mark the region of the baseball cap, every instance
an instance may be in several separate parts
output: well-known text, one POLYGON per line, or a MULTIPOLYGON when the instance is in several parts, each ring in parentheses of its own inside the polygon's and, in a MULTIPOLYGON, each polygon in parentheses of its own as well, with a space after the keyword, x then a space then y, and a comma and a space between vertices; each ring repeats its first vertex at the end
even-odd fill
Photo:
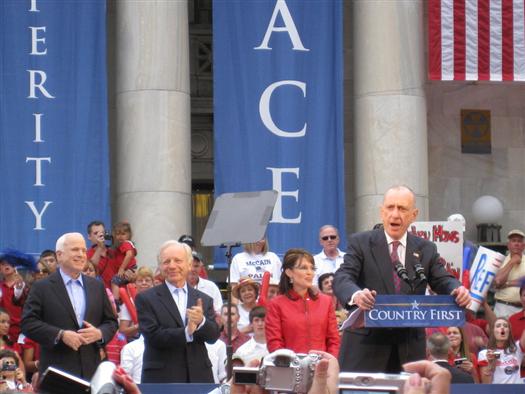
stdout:
POLYGON ((178 242, 185 243, 192 248, 196 247, 195 246, 195 243, 193 237, 190 235, 188 235, 184 234, 186 235, 181 235, 178 240, 178 242))
POLYGON ((508 232, 507 238, 509 238, 514 235, 517 235, 522 237, 525 238, 525 233, 522 231, 518 229, 514 229, 508 232))
POLYGON ((202 254, 196 251, 194 251, 192 252, 192 256, 195 260, 196 259, 200 262, 204 263, 204 259, 202 254))

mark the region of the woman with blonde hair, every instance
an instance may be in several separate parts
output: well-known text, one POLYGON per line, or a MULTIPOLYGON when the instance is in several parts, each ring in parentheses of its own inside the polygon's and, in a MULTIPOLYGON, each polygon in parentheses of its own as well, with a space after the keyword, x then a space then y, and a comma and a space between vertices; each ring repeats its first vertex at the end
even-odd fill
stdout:
POLYGON ((239 283, 241 277, 246 278, 250 278, 261 285, 263 275, 266 271, 270 272, 272 278, 277 279, 281 273, 281 262, 278 256, 269 250, 269 246, 266 237, 256 242, 244 245, 244 251, 235 255, 232 260, 230 272, 230 281, 232 286, 239 283))

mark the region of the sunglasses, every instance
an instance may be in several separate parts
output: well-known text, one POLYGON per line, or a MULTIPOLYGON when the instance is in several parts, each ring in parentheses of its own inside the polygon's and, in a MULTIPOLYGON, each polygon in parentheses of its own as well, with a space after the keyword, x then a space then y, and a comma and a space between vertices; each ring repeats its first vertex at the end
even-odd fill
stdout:
POLYGON ((332 235, 328 236, 324 236, 320 238, 324 241, 330 240, 328 239, 333 240, 337 239, 338 236, 336 235, 332 235))

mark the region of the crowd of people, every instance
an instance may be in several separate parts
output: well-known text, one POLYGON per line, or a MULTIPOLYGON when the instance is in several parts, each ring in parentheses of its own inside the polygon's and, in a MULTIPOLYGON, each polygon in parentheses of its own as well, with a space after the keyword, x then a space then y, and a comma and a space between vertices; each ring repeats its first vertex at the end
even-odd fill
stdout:
POLYGON ((464 327, 420 328, 378 328, 356 327, 340 329, 350 310, 371 310, 378 294, 408 294, 407 285, 396 278, 395 264, 403 264, 411 274, 411 260, 415 254, 426 273, 427 282, 418 286, 414 292, 423 295, 428 287, 435 293, 452 295, 461 308, 470 304, 469 292, 443 267, 434 244, 406 232, 418 213, 413 192, 404 185, 387 190, 380 210, 382 225, 375 230, 351 235, 346 255, 338 248, 340 240, 337 228, 328 224, 319 229, 320 252, 315 255, 303 249, 290 248, 281 260, 270 249, 266 238, 245 246, 244 251, 234 256, 231 269, 232 305, 225 304, 218 286, 207 278, 203 256, 196 250, 193 238, 187 234, 160 246, 156 271, 141 263, 133 238, 131 226, 125 222, 115 224, 109 234, 103 222, 95 221, 87 226, 88 247, 82 233, 67 233, 58 239, 54 250, 44 250, 36 263, 32 257, 13 250, 4 250, 0 255, 0 388, 31 392, 37 387, 39 378, 49 365, 89 380, 102 360, 109 360, 120 366, 119 374, 127 373, 135 383, 221 383, 227 380, 227 348, 231 345, 233 366, 247 366, 276 350, 286 348, 298 353, 319 352, 343 371, 400 372, 407 363, 426 359, 448 370, 453 383, 524 383, 523 353, 525 349, 525 233, 513 229, 508 235, 509 254, 495 280, 496 310, 484 302, 484 319, 467 313, 467 322, 464 327))

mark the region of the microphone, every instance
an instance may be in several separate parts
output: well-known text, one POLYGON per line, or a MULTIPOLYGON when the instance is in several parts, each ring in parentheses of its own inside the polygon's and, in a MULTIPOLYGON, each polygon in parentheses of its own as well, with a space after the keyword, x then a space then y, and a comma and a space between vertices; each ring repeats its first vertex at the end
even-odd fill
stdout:
POLYGON ((424 269, 420 263, 416 263, 415 265, 414 263, 414 269, 416 277, 420 282, 426 282, 427 280, 426 276, 424 272, 424 269))
POLYGON ((399 277, 400 278, 411 287, 412 287, 411 281, 410 280, 408 276, 408 273, 405 267, 398 261, 396 261, 394 265, 395 270, 397 274, 399 277))

